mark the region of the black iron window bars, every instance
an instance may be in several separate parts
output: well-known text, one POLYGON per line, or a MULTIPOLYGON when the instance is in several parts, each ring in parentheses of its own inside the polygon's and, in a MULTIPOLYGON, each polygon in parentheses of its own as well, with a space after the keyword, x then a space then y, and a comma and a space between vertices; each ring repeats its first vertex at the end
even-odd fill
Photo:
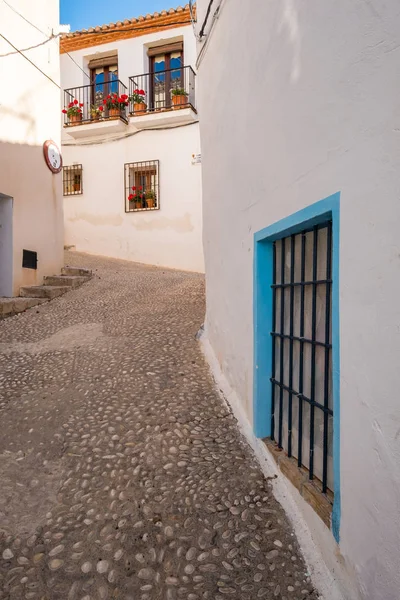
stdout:
POLYGON ((331 296, 332 286, 332 222, 328 222, 274 242, 273 291, 273 329, 271 333, 273 340, 271 385, 272 391, 271 437, 289 456, 297 459, 298 466, 308 469, 309 479, 321 482, 322 493, 333 489, 333 465, 332 450, 333 428, 332 385, 331 296))
POLYGON ((63 166, 63 195, 66 196, 75 195, 79 195, 83 193, 83 186, 82 167, 81 163, 76 165, 68 166, 63 166))
POLYGON ((146 161, 130 163, 125 164, 125 212, 132 212, 156 210, 160 208, 159 177, 159 161, 146 161))

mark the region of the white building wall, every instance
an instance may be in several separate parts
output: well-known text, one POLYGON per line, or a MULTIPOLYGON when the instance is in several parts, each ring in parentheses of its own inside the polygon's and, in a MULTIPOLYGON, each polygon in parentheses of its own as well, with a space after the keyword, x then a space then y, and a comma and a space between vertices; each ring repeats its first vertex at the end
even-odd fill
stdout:
POLYGON ((66 244, 75 245, 77 250, 140 262, 185 270, 203 271, 201 191, 201 166, 192 164, 192 153, 199 153, 198 124, 162 131, 144 131, 114 143, 64 148, 64 158, 67 165, 77 161, 83 165, 83 194, 64 198, 66 244), (159 159, 160 210, 125 213, 124 163, 159 159))
MULTIPOLYGON (((204 268, 202 241, 201 166, 192 162, 192 154, 200 154, 199 124, 192 124, 160 131, 141 131, 132 135, 131 128, 117 135, 121 140, 111 142, 107 134, 100 136, 102 143, 96 143, 96 139, 76 141, 63 129, 64 165, 83 164, 83 195, 64 197, 65 227, 65 243, 87 252, 162 266, 202 272, 204 268), (125 213, 124 163, 159 159, 160 210, 125 213)), ((196 46, 192 28, 188 26, 70 52, 73 59, 86 73, 88 62, 99 52, 118 51, 119 78, 128 88, 129 77, 149 72, 147 49, 151 45, 183 40, 184 46, 184 64, 194 67, 196 56, 196 46)), ((66 54, 61 54, 61 76, 63 89, 88 84, 89 80, 66 54)))
MULTIPOLYGON (((341 520, 339 548, 324 525, 299 498, 313 535, 320 544, 325 559, 344 589, 345 599, 398 600, 400 585, 400 404, 398 398, 398 381, 400 305, 399 223, 400 219, 400 81, 398 75, 400 36, 400 4, 395 0, 322 3, 315 0, 256 0, 252 2, 225 0, 200 62, 198 81, 203 170, 204 241, 207 287, 206 333, 223 373, 252 422, 253 382, 253 234, 257 231, 333 193, 341 191, 340 240, 340 286, 341 520)), ((209 1, 199 0, 201 14, 209 1)))
MULTIPOLYGON (((43 143, 50 138, 61 146, 60 109, 60 93, 56 86, 19 54, 4 39, 0 39, 0 194, 13 198, 13 293, 18 296, 20 285, 41 283, 44 275, 58 273, 63 263, 63 253, 62 174, 51 174, 45 162, 43 154, 43 143), (38 271, 22 268, 22 249, 38 251, 38 271), (9 57, 3 55, 13 52, 9 57)), ((1 32, 15 47, 22 50, 43 42, 52 32, 57 33, 59 29, 59 1, 52 0, 9 0, 9 4, 44 33, 38 31, 4 3, 0 3, 0 16, 1 32)), ((60 84, 59 53, 59 43, 57 39, 25 52, 26 56, 56 83, 60 84)))

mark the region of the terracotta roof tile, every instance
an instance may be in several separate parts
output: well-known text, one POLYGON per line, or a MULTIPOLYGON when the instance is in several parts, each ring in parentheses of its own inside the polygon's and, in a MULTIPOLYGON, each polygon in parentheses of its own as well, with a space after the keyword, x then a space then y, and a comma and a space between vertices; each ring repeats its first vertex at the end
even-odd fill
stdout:
POLYGON ((61 37, 60 48, 60 53, 63 53, 89 47, 111 42, 120 39, 125 39, 145 35, 148 33, 190 24, 190 13, 189 6, 187 3, 184 7, 180 6, 168 10, 164 10, 143 16, 107 24, 99 25, 92 27, 65 34, 61 37), (147 32, 145 26, 146 22, 149 22, 149 29, 147 32))

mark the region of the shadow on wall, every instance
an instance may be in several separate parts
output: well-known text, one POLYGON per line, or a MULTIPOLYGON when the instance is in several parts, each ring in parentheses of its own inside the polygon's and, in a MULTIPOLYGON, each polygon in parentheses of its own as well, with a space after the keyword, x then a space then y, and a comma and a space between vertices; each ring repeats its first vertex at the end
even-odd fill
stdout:
POLYGON ((12 254, 13 272, 13 295, 18 295, 21 285, 41 284, 44 275, 57 274, 63 265, 63 213, 62 190, 62 173, 54 174, 48 169, 43 152, 43 146, 14 143, 0 142, 0 194, 13 198, 12 213, 12 226, 13 250, 12 254), (38 270, 22 268, 22 249, 38 252, 38 270))

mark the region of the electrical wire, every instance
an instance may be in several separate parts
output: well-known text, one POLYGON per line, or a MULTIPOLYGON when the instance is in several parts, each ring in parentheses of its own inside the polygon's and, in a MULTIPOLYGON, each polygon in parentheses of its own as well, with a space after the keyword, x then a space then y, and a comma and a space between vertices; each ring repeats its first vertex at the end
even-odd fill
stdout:
POLYGON ((49 76, 43 71, 33 62, 26 56, 23 54, 21 50, 20 50, 2 34, 0 32, 0 37, 1 37, 18 53, 24 58, 34 67, 40 72, 50 81, 61 91, 61 87, 49 76))
POLYGON ((212 5, 214 1, 215 0, 210 0, 207 8, 206 15, 199 33, 199 39, 201 39, 204 35, 204 31, 210 14, 212 5))
MULTIPOLYGON (((20 52, 25 52, 42 46, 48 43, 48 42, 61 36, 63 34, 56 34, 58 35, 53 35, 49 38, 38 44, 25 48, 21 49, 20 52)), ((2 58, 17 54, 19 52, 17 51, 13 51, 8 53, 0 55, 0 58, 2 58)))
POLYGON ((193 0, 189 0, 189 5, 190 17, 193 29, 194 35, 197 41, 200 41, 196 31, 196 20, 194 15, 193 6, 193 0))
POLYGON ((162 131, 180 128, 197 124, 200 122, 197 120, 192 122, 176 125, 166 127, 144 128, 139 131, 132 132, 124 135, 112 138, 110 137, 104 138, 101 140, 97 140, 85 142, 71 143, 62 143, 62 146, 68 147, 77 146, 85 146, 98 145, 115 142, 124 139, 134 136, 146 131, 162 131))
POLYGON ((18 15, 26 22, 32 26, 38 31, 47 37, 47 34, 45 33, 35 25, 32 23, 18 11, 11 5, 5 0, 3 0, 3 1, 12 11, 18 15))
MULTIPOLYGON (((56 35, 52 34, 48 39, 47 34, 43 32, 40 28, 30 21, 22 14, 18 11, 5 0, 3 1, 9 8, 26 22, 47 38, 45 41, 41 43, 22 50, 20 51, 23 52, 39 47, 45 44, 53 39, 56 39, 62 35, 61 33, 56 35)), ((68 52, 65 52, 72 61, 84 74, 90 81, 90 76, 74 59, 68 52)), ((0 55, 0 58, 8 56, 17 53, 13 52, 4 55, 0 55)))

